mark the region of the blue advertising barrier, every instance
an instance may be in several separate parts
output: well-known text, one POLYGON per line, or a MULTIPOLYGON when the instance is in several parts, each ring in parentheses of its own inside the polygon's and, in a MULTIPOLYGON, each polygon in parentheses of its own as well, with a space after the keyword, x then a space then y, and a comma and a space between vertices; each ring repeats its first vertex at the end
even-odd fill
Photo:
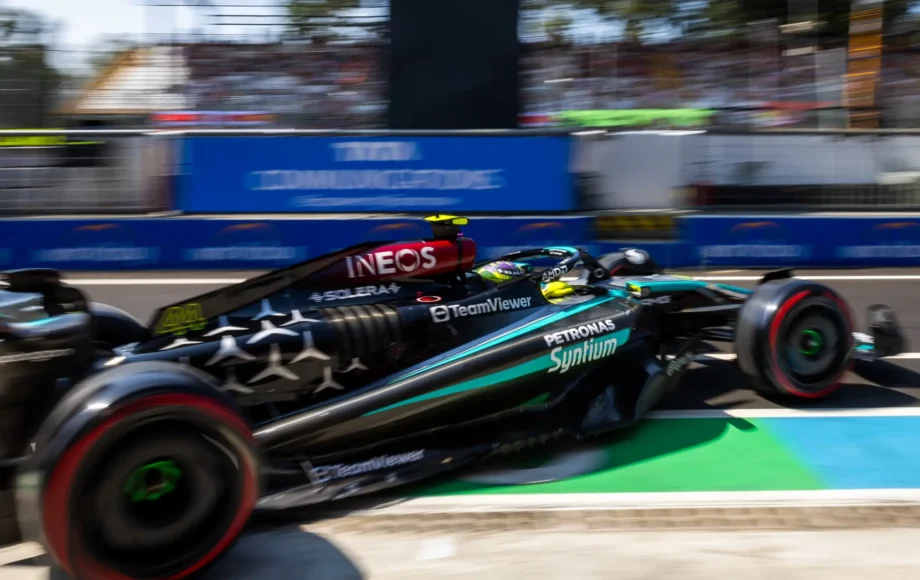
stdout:
POLYGON ((790 216, 707 216, 687 216, 683 225, 692 260, 696 265, 754 267, 794 266, 827 267, 903 267, 920 265, 920 220, 907 217, 852 216, 836 217, 790 216))
POLYGON ((575 196, 569 169, 571 138, 567 136, 481 137, 294 137, 191 137, 178 140, 181 167, 175 209, 188 213, 369 212, 562 212, 575 209, 575 196))
MULTIPOLYGON (((46 267, 67 270, 94 270, 98 271, 175 269, 196 270, 214 269, 237 270, 277 268, 343 248, 364 241, 394 241, 431 237, 430 226, 419 219, 313 219, 305 218, 266 220, 174 217, 170 218, 141 218, 68 220, 0 220, 0 268, 46 267)), ((486 260, 518 249, 548 245, 584 245, 590 230, 590 218, 573 217, 545 219, 525 218, 474 218, 464 233, 478 243, 478 258, 486 260)))
MULTIPOLYGON (((169 218, 62 219, 0 219, 0 268, 47 267, 69 270, 255 270, 281 267, 363 241, 390 241, 429 237, 429 226, 417 218, 341 219, 326 218, 248 219, 173 217, 169 218)), ((474 218, 464 231, 478 243, 478 256, 483 261, 518 249, 551 245, 581 245, 597 256, 628 246, 646 249, 665 268, 708 267, 903 267, 920 265, 920 219, 897 217, 804 217, 692 216, 683 219, 680 242, 600 242, 590 239, 591 217, 541 218, 474 218)))

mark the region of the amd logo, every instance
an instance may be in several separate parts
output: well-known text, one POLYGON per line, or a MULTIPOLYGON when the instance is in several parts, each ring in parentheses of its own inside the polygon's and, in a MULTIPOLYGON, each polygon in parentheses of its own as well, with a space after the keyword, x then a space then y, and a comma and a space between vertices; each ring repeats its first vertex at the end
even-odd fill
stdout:
POLYGON ((335 161, 340 162, 400 162, 421 160, 422 156, 417 143, 409 141, 384 141, 380 142, 362 141, 354 142, 340 142, 331 144, 335 161))
POLYGON ((557 279, 568 272, 568 267, 564 265, 563 266, 557 267, 552 268, 545 271, 542 276, 542 280, 548 282, 557 279))

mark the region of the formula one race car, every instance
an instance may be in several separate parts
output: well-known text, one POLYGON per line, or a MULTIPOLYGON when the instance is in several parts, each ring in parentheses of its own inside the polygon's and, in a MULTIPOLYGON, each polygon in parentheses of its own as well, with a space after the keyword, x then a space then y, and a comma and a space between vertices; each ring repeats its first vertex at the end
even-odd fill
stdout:
POLYGON ((537 443, 592 436, 633 424, 673 390, 704 341, 734 341, 738 364, 760 390, 789 397, 818 398, 832 393, 852 359, 892 355, 904 348, 904 338, 889 307, 872 307, 869 335, 854 334, 851 312, 841 296, 823 285, 791 277, 791 271, 768 273, 754 291, 662 273, 645 251, 626 250, 597 259, 577 247, 551 247, 517 252, 487 264, 475 264, 476 244, 459 231, 467 218, 430 217, 432 239, 360 244, 162 308, 146 326, 115 308, 93 303, 50 270, 7 271, 0 295, 0 404, 22 419, 2 432, 7 464, 17 466, 17 514, 24 538, 41 542, 61 567, 75 579, 185 578, 199 571, 225 552, 242 530, 254 508, 281 509, 343 498, 404 484, 537 443))

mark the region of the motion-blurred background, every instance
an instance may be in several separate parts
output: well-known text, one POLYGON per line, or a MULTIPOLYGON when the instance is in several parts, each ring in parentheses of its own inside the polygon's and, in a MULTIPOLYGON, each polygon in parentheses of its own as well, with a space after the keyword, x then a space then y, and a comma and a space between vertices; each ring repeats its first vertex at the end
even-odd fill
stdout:
MULTIPOLYGON (((919 3, 913 0, 860 1, 836 0, 522 0, 519 21, 522 125, 594 123, 623 127, 752 126, 845 127, 853 121, 854 107, 865 108, 859 122, 887 127, 916 127, 920 116, 914 105, 920 95, 917 37, 919 3), (607 111, 609 115, 577 115, 583 111, 607 111)), ((284 127, 337 128, 385 128, 390 7, 388 0, 96 0, 79 3, 63 0, 5 0, 0 9, 0 128, 57 127, 69 120, 95 117, 124 126, 138 127, 203 121, 196 113, 235 112, 231 117, 208 117, 209 122, 230 125, 243 120, 284 127)), ((502 6, 517 2, 482 3, 481 20, 493 19, 502 6)), ((439 29, 444 34, 457 26, 445 9, 439 29)), ((466 41, 471 52, 483 41, 471 32, 466 41)))
POLYGON ((920 199, 920 0, 178 0, 0 0, 0 216, 84 216, 81 222, 1 222, 0 265, 40 265, 64 268, 269 268, 346 245, 356 237, 407 235, 413 227, 372 222, 348 234, 329 218, 305 228, 264 216, 271 214, 328 214, 423 215, 437 211, 503 218, 538 215, 506 228, 481 219, 484 257, 519 246, 551 243, 614 245, 649 243, 664 266, 917 266, 920 254, 920 224, 903 215, 815 222, 765 215, 781 211, 916 211, 920 199), (89 221, 87 216, 142 215, 163 211, 238 219, 233 239, 191 221, 89 221), (240 247, 300 248, 277 253, 244 251, 240 247), (265 136, 280 129, 300 131, 286 140, 265 136), (490 129, 489 137, 452 133, 462 129, 490 129), (193 253, 188 247, 226 250, 193 253))

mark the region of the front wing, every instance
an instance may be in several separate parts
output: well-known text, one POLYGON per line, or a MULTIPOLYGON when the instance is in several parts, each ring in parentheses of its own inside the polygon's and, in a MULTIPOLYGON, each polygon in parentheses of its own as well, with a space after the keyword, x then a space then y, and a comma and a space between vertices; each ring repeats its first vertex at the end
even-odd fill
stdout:
POLYGON ((868 333, 853 332, 855 345, 853 350, 854 358, 867 361, 873 361, 881 358, 893 356, 905 352, 908 347, 908 339, 904 334, 892 308, 885 305, 876 304, 868 307, 867 312, 867 319, 868 333))

